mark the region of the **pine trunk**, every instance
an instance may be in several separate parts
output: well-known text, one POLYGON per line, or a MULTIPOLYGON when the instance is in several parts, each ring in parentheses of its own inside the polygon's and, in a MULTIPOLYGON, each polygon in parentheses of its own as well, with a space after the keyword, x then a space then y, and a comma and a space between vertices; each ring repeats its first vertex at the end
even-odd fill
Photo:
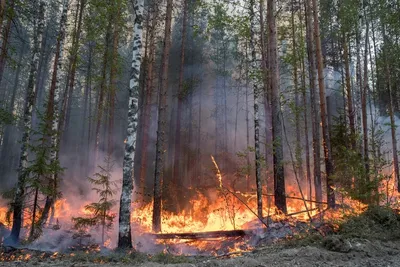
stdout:
POLYGON ((320 120, 318 108, 317 97, 316 99, 317 90, 315 86, 315 80, 316 76, 315 67, 315 60, 314 39, 312 29, 312 11, 311 7, 310 0, 305 0, 306 10, 306 31, 307 49, 309 68, 309 76, 310 96, 311 106, 312 120, 313 154, 314 176, 315 197, 317 202, 322 202, 322 190, 321 177, 320 154, 320 120))
POLYGON ((119 220, 119 225, 118 248, 132 248, 131 225, 130 226, 133 183, 132 175, 134 168, 134 161, 137 129, 138 113, 140 72, 142 56, 142 29, 144 5, 144 0, 136 0, 134 3, 134 10, 135 14, 134 29, 133 46, 132 51, 133 55, 132 62, 131 77, 129 91, 129 100, 128 119, 127 136, 125 146, 125 152, 123 164, 123 176, 122 189, 120 201, 119 220))
MULTIPOLYGON (((0 58, 0 84, 1 84, 3 77, 8 51, 9 40, 11 31, 11 25, 13 20, 13 16, 9 15, 7 18, 7 22, 3 32, 3 38, 1 47, 0 58)), ((9 1, 10 14, 13 14, 14 4, 14 0, 9 1)), ((2 24, 4 14, 4 10, 0 6, 0 23, 2 24)), ((2 28, 0 25, 0 33, 2 28)), ((4 1, 1 2, 2 6, 4 1)))
POLYGON ((179 171, 180 161, 181 135, 181 127, 183 99, 183 88, 184 76, 185 48, 187 25, 187 13, 188 5, 187 0, 184 0, 183 7, 182 35, 181 43, 180 64, 179 74, 178 89, 178 101, 176 125, 175 138, 175 151, 173 165, 174 163, 173 172, 173 184, 176 186, 178 182, 180 170, 179 171))
POLYGON ((319 7, 316 0, 312 0, 314 21, 314 31, 316 50, 316 54, 318 74, 319 93, 320 99, 320 109, 321 121, 323 137, 323 144, 325 164, 326 173, 327 195, 328 208, 335 208, 335 196, 333 188, 333 182, 332 178, 333 168, 331 152, 330 146, 329 129, 329 125, 327 120, 326 111, 326 103, 325 88, 323 68, 324 68, 321 47, 320 33, 319 24, 319 7))
POLYGON ((154 232, 161 232, 161 212, 162 208, 161 206, 163 174, 164 164, 164 147, 166 126, 167 104, 168 76, 169 56, 171 44, 171 24, 172 18, 173 0, 167 0, 166 16, 165 25, 164 42, 161 66, 161 75, 159 97, 158 122, 157 131, 156 156, 155 165, 154 194, 152 227, 154 232))
POLYGON ((276 0, 268 0, 267 13, 267 21, 269 28, 269 48, 268 46, 269 54, 268 61, 270 89, 271 90, 272 126, 273 150, 274 185, 275 206, 285 214, 287 211, 286 204, 284 171, 282 133, 281 114, 280 101, 279 78, 277 46, 276 21, 276 0))

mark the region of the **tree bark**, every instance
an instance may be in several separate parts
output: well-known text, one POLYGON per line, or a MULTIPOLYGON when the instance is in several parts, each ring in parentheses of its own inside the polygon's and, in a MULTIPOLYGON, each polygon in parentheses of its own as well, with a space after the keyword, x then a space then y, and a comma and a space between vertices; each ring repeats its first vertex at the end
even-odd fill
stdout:
POLYGON ((179 76, 178 87, 178 100, 176 125, 175 134, 175 149, 174 158, 173 165, 174 163, 173 172, 173 183, 176 187, 179 177, 180 156, 181 140, 181 127, 183 99, 182 98, 183 90, 184 74, 185 52, 185 48, 187 25, 187 17, 188 1, 184 0, 183 5, 183 10, 182 33, 181 45, 180 62, 179 76))
POLYGON ((320 32, 319 25, 319 7, 316 0, 312 0, 313 7, 314 25, 314 30, 316 49, 316 54, 318 74, 319 93, 320 99, 320 109, 321 121, 323 137, 323 144, 325 164, 326 173, 327 193, 327 200, 329 208, 335 208, 335 196, 333 188, 333 182, 332 178, 333 168, 331 152, 330 146, 329 129, 329 125, 327 120, 326 111, 326 104, 325 87, 323 69, 324 68, 323 63, 321 48, 320 32))
MULTIPOLYGON (((7 17, 7 22, 3 32, 3 38, 1 47, 0 58, 0 84, 1 84, 3 77, 4 72, 7 58, 9 41, 11 30, 11 25, 13 20, 13 16, 10 14, 13 14, 14 6, 14 0, 10 0, 9 4, 10 12, 9 10, 10 15, 8 16, 7 17)), ((4 12, 4 6, 2 9, 0 6, 0 33, 2 28, 1 25, 3 20, 4 12)), ((4 0, 2 0, 1 5, 3 5, 4 0)))
MULTIPOLYGON (((38 12, 35 19, 35 23, 37 24, 37 29, 34 35, 33 42, 33 49, 28 82, 26 103, 24 109, 24 128, 23 133, 20 159, 18 171, 18 180, 16 190, 13 201, 13 224, 10 236, 6 240, 5 244, 18 244, 22 222, 22 215, 24 204, 25 191, 26 171, 28 164, 28 149, 32 127, 32 112, 34 104, 36 90, 37 90, 36 86, 37 72, 40 54, 40 43, 42 39, 44 24, 45 2, 40 0, 38 12)), ((33 0, 34 7, 38 5, 37 0, 33 0)))
POLYGON ((155 167, 154 192, 152 227, 154 232, 161 232, 161 212, 162 184, 163 180, 164 158, 164 147, 166 126, 167 104, 168 77, 169 57, 171 42, 171 24, 172 18, 173 0, 167 0, 164 40, 163 52, 161 66, 161 75, 159 97, 158 121, 157 132, 156 154, 155 167))
POLYGON ((128 119, 127 136, 125 146, 125 152, 123 164, 123 181, 120 201, 119 220, 118 248, 132 248, 131 225, 130 226, 133 183, 132 176, 134 168, 134 161, 136 140, 137 128, 138 114, 140 70, 142 57, 142 26, 143 22, 144 0, 136 0, 134 3, 134 10, 135 14, 134 29, 133 46, 132 51, 133 55, 132 62, 131 77, 129 91, 129 98, 128 119))
POLYGON ((269 79, 271 91, 272 125, 273 149, 274 186, 275 206, 284 213, 287 212, 285 192, 285 180, 284 176, 283 153, 282 133, 281 114, 280 101, 279 78, 277 46, 276 21, 276 0, 268 0, 267 13, 267 21, 269 28, 269 55, 268 59, 269 79))
POLYGON ((343 53, 345 68, 346 94, 347 92, 347 107, 349 120, 349 124, 351 137, 351 146, 353 150, 356 148, 355 131, 355 123, 353 105, 352 95, 351 84, 350 70, 349 61, 349 53, 348 48, 347 39, 345 34, 343 34, 343 53))
MULTIPOLYGON (((260 132, 259 113, 260 90, 257 83, 257 80, 254 79, 253 82, 254 106, 254 130, 255 152, 255 170, 257 194, 257 215, 259 218, 263 218, 263 214, 262 189, 262 181, 261 164, 260 143, 259 136, 260 132)), ((255 39, 256 35, 255 31, 257 20, 254 9, 255 7, 255 0, 249 0, 250 32, 250 42, 249 46, 251 53, 251 71, 254 72, 260 67, 257 63, 257 57, 255 44, 257 43, 255 39)))
POLYGON ((317 90, 315 86, 315 79, 316 75, 315 70, 315 65, 314 40, 312 26, 312 12, 310 0, 305 0, 306 18, 306 31, 307 49, 309 68, 309 76, 310 96, 311 106, 312 120, 313 154, 314 176, 315 197, 317 202, 321 202, 322 200, 321 170, 320 161, 320 120, 318 108, 317 97, 316 99, 317 90))
MULTIPOLYGON (((49 96, 46 113, 46 117, 51 124, 51 147, 50 160, 52 164, 58 163, 59 155, 58 157, 59 137, 59 113, 58 106, 60 98, 60 81, 62 77, 61 70, 63 63, 63 55, 64 43, 66 32, 66 27, 68 8, 68 0, 64 0, 62 15, 60 21, 60 26, 58 35, 55 55, 53 69, 52 79, 50 87, 49 96)), ((57 197, 57 184, 58 175, 57 173, 53 173, 49 182, 49 186, 51 193, 46 196, 46 201, 37 226, 41 229, 48 219, 50 209, 54 204, 57 197)))

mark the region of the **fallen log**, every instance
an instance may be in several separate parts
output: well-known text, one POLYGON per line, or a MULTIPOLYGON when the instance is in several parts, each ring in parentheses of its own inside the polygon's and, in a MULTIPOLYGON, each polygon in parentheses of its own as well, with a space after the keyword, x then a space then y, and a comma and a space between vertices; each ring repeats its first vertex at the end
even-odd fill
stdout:
POLYGON ((156 239, 202 239, 213 238, 232 237, 236 237, 245 236, 251 234, 252 230, 232 230, 228 231, 212 231, 208 232, 186 233, 176 233, 154 234, 145 234, 151 238, 156 239))

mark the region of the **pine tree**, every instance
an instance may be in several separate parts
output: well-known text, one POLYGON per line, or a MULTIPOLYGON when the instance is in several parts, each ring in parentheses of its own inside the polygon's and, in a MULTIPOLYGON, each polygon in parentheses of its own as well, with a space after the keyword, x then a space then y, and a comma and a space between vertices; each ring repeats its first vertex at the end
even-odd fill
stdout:
POLYGON ((73 217, 72 220, 74 223, 74 229, 80 229, 89 227, 101 227, 101 244, 104 245, 105 239, 107 232, 112 228, 116 214, 112 212, 112 208, 113 208, 116 202, 113 198, 116 192, 115 189, 116 185, 114 181, 112 181, 112 176, 113 164, 110 157, 107 157, 104 161, 104 166, 97 166, 100 170, 99 172, 95 173, 93 178, 89 177, 88 179, 91 184, 96 187, 91 188, 98 194, 99 198, 98 202, 94 202, 89 204, 84 207, 86 211, 90 212, 90 215, 87 217, 73 217))

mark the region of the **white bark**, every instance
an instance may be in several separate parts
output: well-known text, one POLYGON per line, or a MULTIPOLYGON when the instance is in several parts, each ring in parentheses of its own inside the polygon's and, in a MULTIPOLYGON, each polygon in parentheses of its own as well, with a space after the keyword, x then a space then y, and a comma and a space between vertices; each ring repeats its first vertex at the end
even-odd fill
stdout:
POLYGON ((130 223, 131 209, 131 203, 133 187, 133 182, 132 175, 134 167, 134 162, 136 139, 137 131, 138 113, 139 79, 142 55, 142 28, 144 5, 144 0, 136 0, 134 4, 135 19, 134 24, 133 52, 131 76, 129 91, 128 125, 127 130, 127 135, 125 147, 125 152, 123 164, 123 184, 120 202, 119 225, 119 236, 118 247, 121 248, 132 247, 131 236, 131 227, 130 223))
MULTIPOLYGON (((39 3, 39 9, 37 17, 35 19, 35 23, 37 26, 37 30, 34 34, 32 45, 33 50, 30 66, 30 70, 27 91, 27 96, 24 111, 24 130, 22 138, 21 154, 18 172, 18 179, 16 191, 14 198, 13 205, 14 210, 13 215, 13 224, 12 231, 10 236, 11 242, 18 242, 21 226, 25 187, 26 174, 26 170, 28 166, 28 149, 32 128, 32 114, 33 106, 35 101, 37 73, 40 55, 40 50, 45 20, 44 21, 45 1, 41 0, 39 3)), ((33 6, 38 6, 36 1, 34 1, 33 6)))
MULTIPOLYGON (((256 176, 257 198, 257 214, 259 218, 263 218, 262 209, 262 198, 261 165, 260 147, 259 134, 260 130, 259 119, 259 109, 260 89, 258 85, 258 81, 255 79, 253 79, 254 106, 254 123, 255 145, 255 154, 256 176)), ((251 36, 250 40, 251 62, 251 71, 256 72, 260 67, 257 63, 257 55, 255 45, 256 42, 255 37, 255 26, 257 22, 254 9, 255 5, 255 1, 251 0, 249 3, 250 26, 251 36)))

